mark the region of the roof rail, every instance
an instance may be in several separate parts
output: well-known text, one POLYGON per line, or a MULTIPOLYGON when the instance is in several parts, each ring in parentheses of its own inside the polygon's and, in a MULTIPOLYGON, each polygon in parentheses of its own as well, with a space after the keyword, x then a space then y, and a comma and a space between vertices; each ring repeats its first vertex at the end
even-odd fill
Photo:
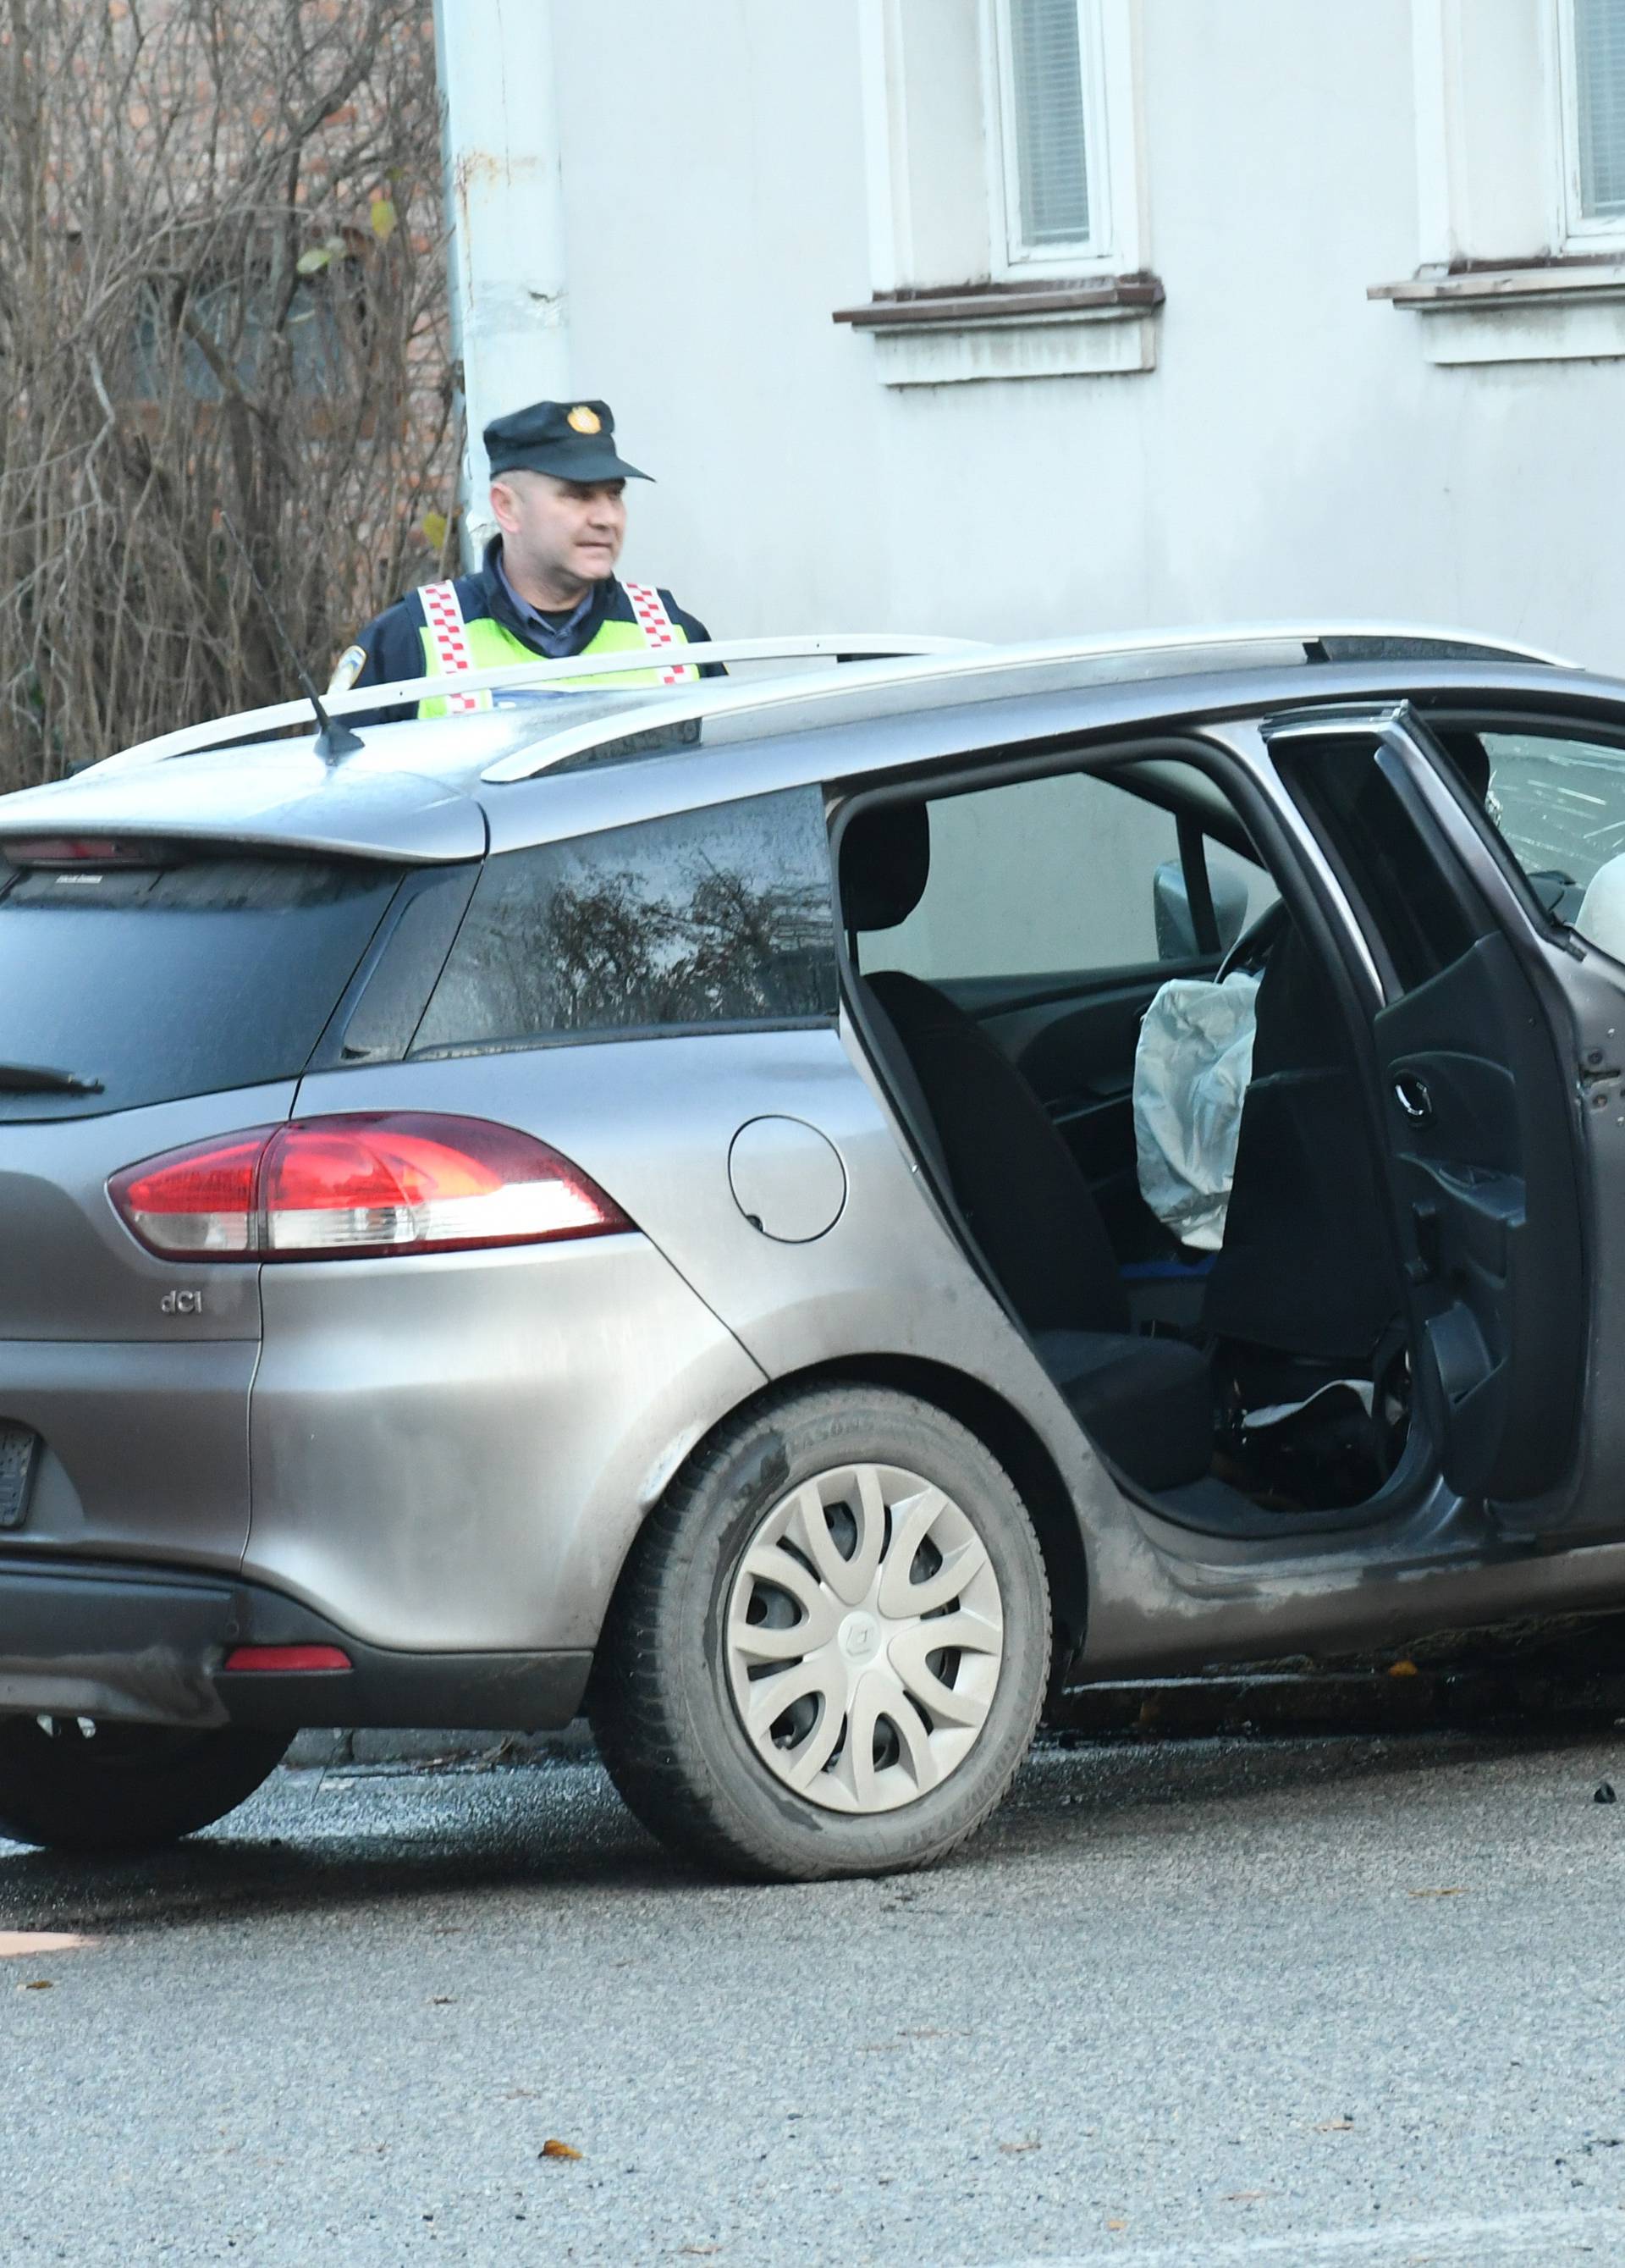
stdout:
MULTIPOLYGON (((996 644, 974 640, 910 634, 827 633, 700 643, 673 651, 684 661, 729 665, 823 659, 857 663, 869 685, 960 674, 971 678, 1013 666, 1215 651, 1259 644, 1298 645, 1305 653, 1329 642, 1354 640, 1459 649, 1562 667, 1577 666, 1540 649, 1473 633, 1400 623, 1324 621, 1312 624, 1269 622, 996 644)), ((496 666, 457 674, 454 688, 439 674, 360 687, 323 698, 329 715, 337 717, 408 705, 447 693, 567 688, 572 681, 629 676, 650 668, 650 654, 641 650, 496 666)), ((308 699, 299 697, 177 730, 104 758, 93 769, 105 774, 263 737, 312 718, 308 699)), ((852 671, 811 683, 801 674, 765 682, 705 681, 704 686, 628 687, 629 696, 659 701, 663 721, 681 722, 712 712, 844 693, 854 686, 852 671)), ((529 778, 604 739, 616 737, 611 721, 600 718, 568 725, 491 764, 482 776, 491 784, 529 778)))
MULTIPOLYGON (((1297 645, 1309 660, 1312 649, 1346 640, 1460 650, 1568 669, 1578 666, 1533 646, 1448 630, 1385 622, 1322 622, 1314 625, 1269 623, 1003 644, 960 645, 938 653, 905 657, 888 666, 884 657, 861 668, 810 684, 804 680, 710 684, 703 690, 681 688, 661 711, 661 723, 681 724, 723 711, 730 713, 844 695, 857 682, 869 686, 980 677, 1014 666, 1224 650, 1250 645, 1297 645)), ((562 725, 559 732, 491 762, 480 776, 486 784, 503 784, 528 779, 619 734, 613 721, 601 718, 562 725)))
MULTIPOLYGON (((323 707, 335 717, 415 703, 445 694, 565 687, 574 679, 630 675, 651 669, 651 652, 643 649, 507 664, 458 674, 452 687, 443 674, 364 686, 342 694, 323 694, 323 707)), ((835 661, 947 655, 976 652, 981 642, 936 636, 864 632, 849 634, 822 633, 700 643, 673 650, 672 660, 739 665, 767 661, 828 659, 835 661)), ((117 752, 99 762, 99 770, 144 764, 265 736, 290 725, 312 721, 309 699, 302 696, 175 730, 117 752)), ((671 687, 628 686, 629 696, 668 696, 671 687)))

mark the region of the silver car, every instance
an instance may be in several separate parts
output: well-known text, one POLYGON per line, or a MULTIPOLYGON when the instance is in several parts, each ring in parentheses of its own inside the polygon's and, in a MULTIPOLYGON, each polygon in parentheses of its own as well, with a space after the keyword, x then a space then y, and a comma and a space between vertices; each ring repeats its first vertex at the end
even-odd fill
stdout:
POLYGON ((584 1711, 631 1808, 680 1852, 759 1877, 805 1879, 926 1865, 970 1836, 1011 1784, 1049 1696, 1070 1684, 1395 1644, 1443 1628, 1625 1602, 1625 968, 1599 915, 1625 836, 1625 688, 1505 647, 1326 628, 923 653, 667 688, 570 691, 569 664, 506 673, 482 711, 368 727, 348 755, 271 714, 159 742, 0 806, 0 1836, 92 1852, 182 1836, 241 1802, 304 1725, 557 1727, 584 1711), (1215 1222, 1185 1235, 1146 1200, 1148 1035, 1246 997, 1251 1039, 1225 1128, 1194 1084, 1193 1151, 1225 1159, 1215 1222))

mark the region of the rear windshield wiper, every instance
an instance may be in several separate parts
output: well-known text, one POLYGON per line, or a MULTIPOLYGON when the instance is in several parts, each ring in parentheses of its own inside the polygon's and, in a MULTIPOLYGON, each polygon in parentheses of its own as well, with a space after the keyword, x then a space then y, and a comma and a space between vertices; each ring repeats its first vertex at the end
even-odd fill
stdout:
POLYGON ((0 1091, 27 1093, 55 1093, 92 1095, 104 1091, 104 1082, 50 1066, 0 1064, 0 1091))

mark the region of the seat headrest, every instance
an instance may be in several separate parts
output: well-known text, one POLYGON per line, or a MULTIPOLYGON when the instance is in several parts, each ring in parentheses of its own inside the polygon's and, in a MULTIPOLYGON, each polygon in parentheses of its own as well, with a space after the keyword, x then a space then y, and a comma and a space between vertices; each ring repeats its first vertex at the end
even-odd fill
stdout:
POLYGON ((896 927, 908 918, 923 896, 930 872, 929 806, 919 804, 884 806, 857 814, 846 828, 841 843, 840 872, 843 918, 848 927, 863 932, 896 927))

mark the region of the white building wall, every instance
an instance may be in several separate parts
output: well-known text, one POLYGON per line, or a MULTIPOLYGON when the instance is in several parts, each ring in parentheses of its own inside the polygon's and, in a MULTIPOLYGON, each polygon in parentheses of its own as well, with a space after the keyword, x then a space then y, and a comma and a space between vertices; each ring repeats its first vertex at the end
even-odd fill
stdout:
MULTIPOLYGON (((829 319, 871 291, 858 0, 688 0, 680 10, 632 4, 555 12, 574 387, 613 401, 626 452, 660 476, 635 497, 628 571, 669 584, 718 634, 860 626, 1013 637, 1261 616, 1404 616, 1521 637, 1625 672, 1617 520, 1625 476, 1625 360, 1436 365, 1424 357, 1423 317, 1366 298, 1367 285, 1409 277, 1423 255, 1410 0, 1140 0, 1147 262, 1166 286, 1153 372, 893 388, 879 382, 871 342, 829 319)), ((1481 17, 1545 0, 1467 0, 1481 17)))

